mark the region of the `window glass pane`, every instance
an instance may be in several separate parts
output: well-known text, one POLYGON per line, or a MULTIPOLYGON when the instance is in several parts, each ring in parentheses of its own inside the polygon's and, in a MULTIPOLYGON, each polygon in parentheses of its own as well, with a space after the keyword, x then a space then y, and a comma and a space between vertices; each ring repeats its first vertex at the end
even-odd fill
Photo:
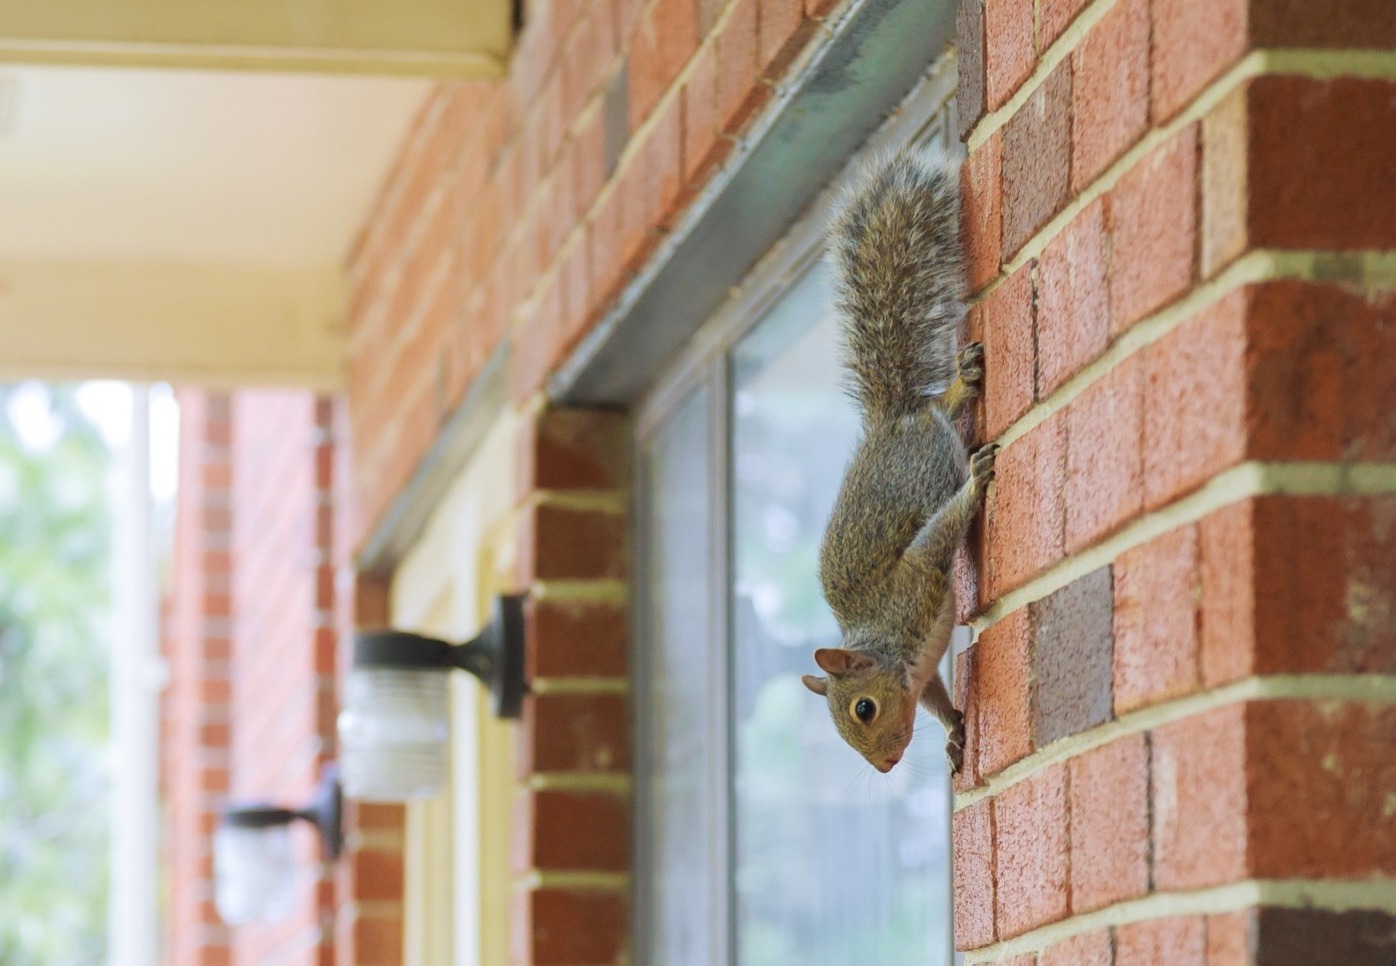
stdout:
POLYGON ((736 869, 738 962, 746 966, 846 966, 851 963, 949 964, 949 791, 939 726, 922 711, 916 737, 902 764, 884 777, 838 739, 823 700, 805 690, 799 676, 813 671, 812 650, 838 642, 838 627, 822 598, 817 579, 817 548, 842 475, 860 431, 856 413, 845 391, 829 280, 822 266, 804 277, 737 347, 732 355, 732 567, 736 869))
POLYGON ((656 432, 647 459, 649 547, 645 585, 648 600, 643 639, 636 650, 643 667, 641 777, 647 835, 647 873, 640 898, 648 907, 650 963, 699 964, 709 962, 713 842, 710 733, 714 724, 708 700, 713 687, 714 648, 709 575, 713 553, 708 505, 709 471, 706 391, 692 394, 656 432))

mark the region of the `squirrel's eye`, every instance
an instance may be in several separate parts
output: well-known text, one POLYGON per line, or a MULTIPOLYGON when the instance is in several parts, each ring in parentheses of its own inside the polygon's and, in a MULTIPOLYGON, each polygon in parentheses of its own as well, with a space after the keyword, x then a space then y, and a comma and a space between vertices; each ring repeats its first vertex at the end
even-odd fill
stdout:
POLYGON ((854 714, 863 724, 869 724, 875 717, 877 713, 877 705, 872 699, 864 697, 859 699, 854 706, 854 714))

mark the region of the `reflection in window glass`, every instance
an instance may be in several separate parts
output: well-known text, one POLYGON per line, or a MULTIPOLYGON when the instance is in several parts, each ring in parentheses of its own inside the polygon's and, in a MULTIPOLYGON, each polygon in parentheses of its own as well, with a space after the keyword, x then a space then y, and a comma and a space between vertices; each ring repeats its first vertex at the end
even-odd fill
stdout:
POLYGON ((644 673, 641 777, 648 821, 648 869, 642 902, 648 903, 651 951, 648 961, 657 964, 702 964, 710 961, 710 922, 713 843, 710 740, 711 716, 709 697, 714 687, 709 573, 713 554, 708 511, 707 393, 699 391, 690 396, 656 433, 646 460, 650 543, 646 579, 648 600, 639 652, 646 663, 644 673))
POLYGON ((850 963, 949 964, 948 777, 937 726, 922 712, 924 730, 901 765, 886 777, 877 773, 837 737, 824 702, 804 689, 799 675, 813 671, 812 650, 838 642, 838 628, 820 593, 816 572, 819 540, 859 432, 857 415, 843 387, 838 334, 828 277, 821 268, 805 276, 735 349, 732 356, 732 622, 737 934, 738 962, 744 966, 846 966, 850 963))

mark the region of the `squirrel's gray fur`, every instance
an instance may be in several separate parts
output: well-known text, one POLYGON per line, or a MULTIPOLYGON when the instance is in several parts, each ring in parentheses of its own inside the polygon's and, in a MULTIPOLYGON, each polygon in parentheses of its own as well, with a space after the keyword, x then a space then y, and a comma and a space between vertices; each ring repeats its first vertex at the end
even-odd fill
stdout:
POLYGON ((879 770, 887 771, 899 760, 910 738, 918 699, 946 725, 952 766, 959 769, 964 740, 962 722, 937 671, 956 616, 951 563, 993 474, 994 447, 984 447, 971 459, 952 421, 980 389, 983 354, 977 343, 956 352, 964 284, 959 227, 959 180, 953 167, 919 153, 901 153, 873 169, 855 189, 831 229, 831 246, 838 274, 838 307, 842 316, 846 364, 863 418, 864 435, 848 469, 821 545, 819 573, 824 593, 843 631, 843 647, 819 649, 814 657, 828 677, 805 676, 806 686, 825 697, 841 736, 879 770), (858 710, 866 700, 876 707, 871 719, 861 720, 858 710))
POLYGON ((875 170, 861 189, 853 193, 831 228, 831 246, 838 272, 837 304, 845 321, 845 361, 854 380, 853 391, 869 420, 904 415, 924 407, 926 396, 943 394, 956 375, 956 334, 963 312, 963 264, 959 234, 959 179, 952 169, 921 154, 902 154, 875 170))

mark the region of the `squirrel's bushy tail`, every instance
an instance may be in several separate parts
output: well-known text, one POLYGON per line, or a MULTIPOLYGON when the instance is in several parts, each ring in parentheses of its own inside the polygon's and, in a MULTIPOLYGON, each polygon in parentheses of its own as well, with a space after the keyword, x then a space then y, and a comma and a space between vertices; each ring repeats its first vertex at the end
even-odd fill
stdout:
POLYGON ((845 361, 854 381, 853 390, 868 422, 896 418, 926 405, 926 397, 944 393, 956 375, 957 328, 962 315, 963 269, 959 228, 959 180, 954 166, 921 152, 904 152, 874 167, 855 189, 832 227, 831 245, 838 269, 837 299, 844 318, 845 361))

